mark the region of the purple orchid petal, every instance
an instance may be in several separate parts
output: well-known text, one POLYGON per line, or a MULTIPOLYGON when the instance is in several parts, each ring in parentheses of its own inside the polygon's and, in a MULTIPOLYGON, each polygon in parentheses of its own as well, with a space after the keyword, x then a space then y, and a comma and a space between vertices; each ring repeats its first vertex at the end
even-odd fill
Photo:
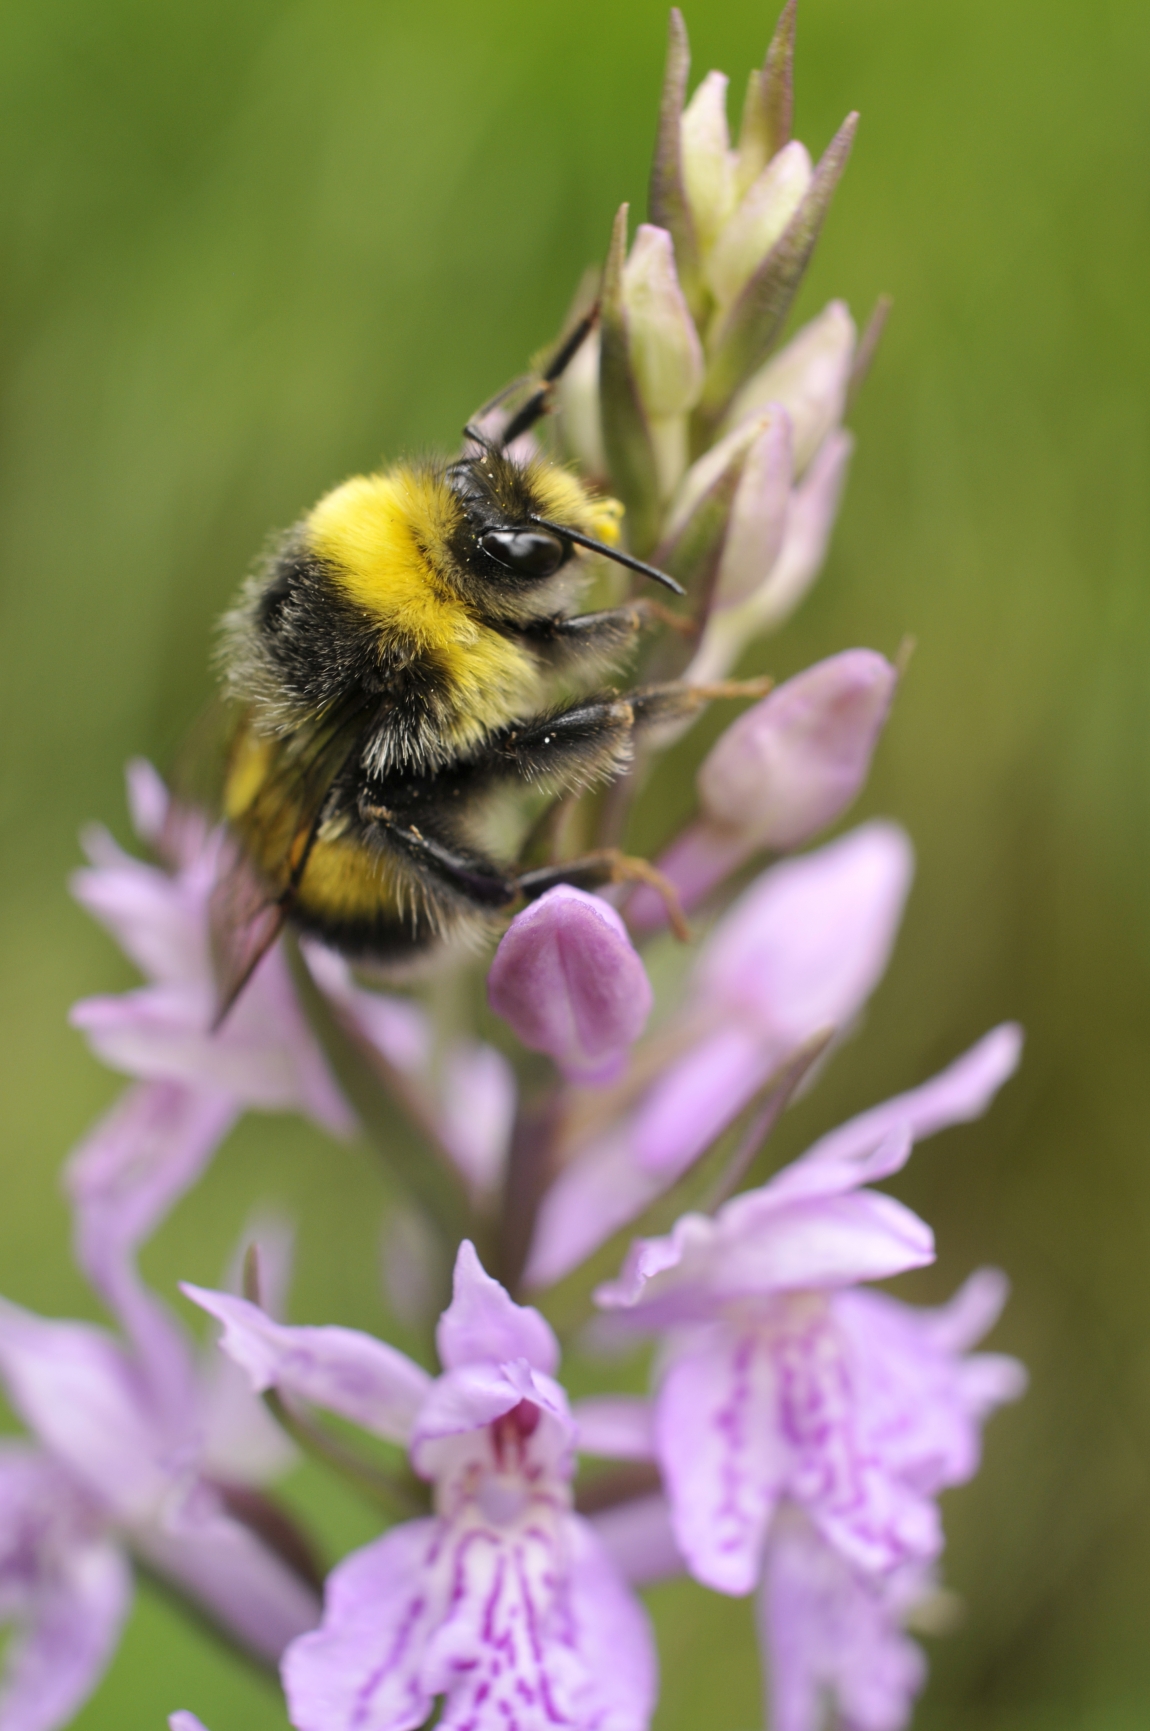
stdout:
MULTIPOLYGON (((71 1017, 106 1063, 143 1079, 179 1081, 233 1094, 238 1102, 263 1109, 304 1111, 332 1133, 346 1136, 354 1131, 355 1119, 339 1091, 298 1002, 284 955, 276 947, 264 958, 222 1027, 212 1030, 217 998, 209 944, 209 902, 221 860, 222 832, 202 833, 193 821, 177 839, 178 870, 172 873, 128 857, 103 831, 91 831, 85 841, 93 866, 73 877, 76 898, 105 925, 153 984, 117 998, 92 998, 75 1006, 71 1017)), ((149 833, 158 821, 166 839, 168 812, 159 820, 159 790, 138 771, 142 822, 149 833)))
MULTIPOLYGON (((877 1292, 848 1292, 833 1299, 836 1324, 844 1333, 855 1365, 860 1427, 867 1451, 886 1462, 886 1468, 927 1496, 970 1479, 977 1470, 981 1451, 981 1425, 998 1404, 1018 1398, 1025 1388, 1025 1374, 1017 1362, 1000 1355, 976 1355, 967 1359, 937 1332, 937 1319, 946 1312, 919 1311, 877 1292)), ((951 1302, 960 1311, 972 1304, 965 1288, 951 1302)))
POLYGON ((466 1365, 522 1359, 550 1376, 559 1363, 559 1345, 549 1325, 537 1310, 515 1304, 501 1285, 484 1271, 472 1242, 466 1240, 460 1245, 455 1264, 452 1303, 440 1318, 436 1333, 437 1348, 445 1369, 452 1370, 466 1365))
POLYGON ((513 1068, 494 1047, 477 1041, 457 1041, 444 1056, 441 1076, 436 1080, 434 1027, 426 1011, 410 1000, 359 987, 344 959, 314 942, 305 942, 302 949, 316 983, 361 1037, 421 1095, 426 1118, 436 1126, 442 1144, 478 1200, 492 1195, 503 1175, 518 1096, 513 1068))
POLYGON ((210 1495, 201 1493, 164 1520, 155 1520, 133 1531, 133 1549, 147 1562, 195 1598, 226 1631, 264 1659, 278 1662, 288 1644, 317 1625, 321 1607, 313 1591, 246 1527, 219 1511, 210 1495))
MULTIPOLYGON (((796 675, 742 715, 720 737, 697 774, 701 817, 681 834, 657 863, 674 884, 686 909, 696 906, 725 878, 760 850, 791 851, 834 822, 861 792, 878 738, 887 719, 898 678, 895 669, 880 655, 861 649, 843 652, 796 675)), ((646 886, 633 895, 627 910, 632 925, 645 932, 666 924, 665 903, 646 886)))
POLYGON ((131 1599, 131 1575, 124 1556, 103 1535, 99 1511, 81 1492, 65 1470, 50 1458, 22 1444, 0 1443, 0 1622, 12 1625, 0 1689, 0 1731, 52 1731, 68 1722, 99 1681, 116 1645, 131 1599))
POLYGON ((119 1344, 102 1330, 85 1323, 47 1321, 0 1299, 0 1372, 13 1408, 47 1448, 101 1503, 128 1519, 153 1506, 168 1488, 168 1474, 159 1458, 164 1445, 144 1380, 119 1344))
POLYGON ((792 1047, 825 1028, 847 1026, 877 985, 888 962, 912 876, 913 860, 908 839, 897 826, 875 819, 811 854, 781 863, 761 875, 718 924, 703 950, 694 977, 694 991, 717 1012, 746 1018, 792 1047))
POLYGON ((65 1172, 65 1189, 77 1213, 77 1251, 84 1270, 102 1293, 109 1275, 109 1262, 124 1256, 149 1237, 174 1204, 196 1182, 238 1113, 232 1098, 188 1090, 171 1081, 130 1088, 72 1154, 65 1172))
POLYGON ((764 1039, 753 1026, 740 1026, 732 1019, 704 1038, 658 1079, 634 1115, 631 1133, 632 1159, 644 1170, 658 1175, 664 1188, 682 1175, 761 1089, 784 1056, 783 1042, 764 1039))
POLYGON ((571 1559, 570 1642, 580 1656, 585 1673, 571 1703, 582 1709, 583 1723, 602 1725, 605 1731, 645 1731, 655 1704, 658 1679, 656 1650, 651 1628, 642 1606, 628 1590, 609 1552, 590 1522, 571 1516, 568 1526, 571 1559))
POLYGON ((531 1422, 535 1444, 552 1463, 568 1454, 575 1430, 564 1391, 556 1382, 521 1359, 500 1364, 471 1364, 437 1378, 420 1410, 411 1443, 411 1459, 416 1471, 426 1478, 439 1477, 446 1469, 444 1462, 455 1459, 455 1451, 438 1446, 446 1440, 469 1436, 522 1406, 535 1409, 531 1422))
POLYGON ((97 1056, 112 1068, 144 1079, 177 1081, 230 1094, 245 1105, 264 1110, 302 1110, 335 1135, 349 1136, 355 1123, 295 1002, 286 965, 277 950, 268 953, 219 1032, 212 1029, 216 994, 210 982, 160 984, 116 996, 96 997, 77 1002, 70 1014, 71 1024, 84 1032, 97 1056))
POLYGON ((879 654, 859 648, 832 656, 790 679, 744 713, 719 738, 699 771, 698 784, 703 814, 713 822, 744 832, 753 846, 781 851, 797 848, 835 820, 860 793, 874 749, 887 718, 897 682, 897 670, 879 654))
POLYGON ((64 1182, 74 1210, 76 1259, 132 1339, 158 1411, 164 1412, 173 1428, 193 1422, 195 1380, 188 1343, 181 1328, 166 1308, 140 1281, 134 1263, 134 1251, 199 1177, 236 1117, 237 1107, 228 1096, 189 1089, 175 1082, 152 1082, 131 1087, 70 1158, 64 1182))
POLYGON ((716 1590, 737 1595, 750 1592, 758 1580, 763 1546, 777 1500, 785 1487, 788 1460, 774 1420, 778 1398, 774 1363, 753 1329, 742 1334, 721 1324, 698 1330, 678 1352, 663 1381, 659 1395, 656 1420, 657 1450, 671 1504, 675 1540, 693 1575, 716 1590))
POLYGON ((686 1566, 675 1540, 669 1504, 661 1492, 614 1506, 590 1517, 590 1522, 620 1576, 632 1586, 643 1586, 682 1575, 686 1566))
POLYGON ((488 975, 488 998, 493 1010, 506 1020, 526 1047, 549 1054, 570 1080, 588 1082, 612 1080, 620 1073, 627 1050, 644 1028, 653 1002, 647 974, 616 911, 600 898, 568 886, 556 886, 516 916, 499 944, 488 975))
POLYGON ((572 1412, 577 1428, 576 1445, 579 1452, 621 1459, 648 1460, 654 1457, 653 1410, 650 1402, 643 1398, 620 1395, 588 1398, 576 1404, 572 1412))
POLYGON ((649 1331, 707 1319, 740 1300, 777 1293, 838 1287, 887 1277, 934 1261, 934 1239, 929 1227, 901 1203, 881 1193, 866 1191, 763 1210, 734 1231, 724 1221, 684 1216, 666 1241, 640 1241, 632 1247, 619 1278, 596 1289, 596 1302, 605 1309, 623 1313, 629 1326, 649 1331))
POLYGON ((73 874, 69 885, 76 900, 101 923, 145 976, 160 983, 189 982, 206 989, 211 979, 203 913, 215 863, 206 858, 194 873, 173 877, 160 868, 138 860, 121 850, 107 832, 97 826, 84 832, 83 842, 92 864, 73 874))
POLYGON ((849 1173, 862 1170, 888 1136, 905 1126, 917 1142, 956 1124, 973 1121, 985 1112, 998 1090, 1017 1068, 1022 1048, 1022 1032, 1016 1024, 1004 1023, 990 1032, 951 1065, 929 1081, 863 1113, 821 1138, 796 1162, 773 1181, 776 1196, 815 1193, 807 1186, 822 1186, 832 1172, 841 1173, 843 1187, 852 1182, 849 1173))
POLYGON ((985 1267, 973 1272, 947 1303, 939 1308, 916 1311, 923 1332, 940 1351, 954 1353, 968 1352, 996 1325, 1009 1298, 1010 1282, 1000 1269, 985 1267))
POLYGON ((137 758, 129 761, 125 769, 126 792, 133 828, 140 839, 154 846, 160 841, 168 818, 171 803, 167 787, 159 773, 147 759, 137 758))
POLYGON ((401 1524, 341 1562, 327 1578, 323 1625, 294 1643, 284 1656, 282 1676, 292 1722, 301 1731, 412 1731, 426 1720, 433 1704, 420 1676, 424 1653, 439 1607, 431 1598, 429 1578, 442 1538, 441 1523, 432 1519, 401 1524))
POLYGON ((750 415, 760 412, 768 403, 779 403, 789 412, 794 426, 796 467, 801 473, 830 432, 841 422, 856 344, 856 330, 845 302, 834 300, 763 365, 738 392, 719 429, 721 437, 750 415))
POLYGON ((921 1650, 901 1630, 901 1616, 930 1589, 929 1575, 923 1570, 902 1570, 893 1578, 877 1579, 859 1574, 821 1540, 808 1523, 789 1511, 787 1520, 778 1523, 768 1548, 765 1580, 759 1611, 760 1640, 769 1682, 769 1715, 773 1731, 819 1731, 825 1723, 829 1694, 845 1731, 901 1731, 909 1722, 914 1698, 925 1680, 926 1666, 921 1650))
POLYGON ((290 1327, 272 1321, 259 1307, 240 1298, 186 1284, 180 1290, 225 1326, 220 1345, 248 1374, 257 1393, 272 1387, 330 1410, 389 1440, 405 1442, 432 1381, 425 1371, 397 1350, 359 1331, 338 1327, 290 1327))
POLYGON ((566 1274, 682 1174, 762 1087, 791 1053, 820 1033, 849 1025, 876 985, 887 963, 911 877, 912 853, 901 829, 873 821, 812 854, 780 864, 763 874, 719 923, 704 947, 688 990, 693 1020, 703 1028, 694 1047, 657 1079, 627 1122, 584 1149, 562 1170, 540 1207, 525 1276, 530 1287, 544 1286, 566 1274))
MULTIPOLYGON (((200 1469, 211 1482, 256 1486, 276 1478, 297 1461, 297 1450, 253 1389, 247 1373, 213 1341, 202 1356, 199 1371, 199 1426, 201 1437, 200 1469)), ((244 1268, 249 1251, 256 1254, 261 1308, 274 1319, 281 1320, 285 1310, 294 1248, 294 1228, 284 1216, 262 1210, 242 1233, 229 1261, 226 1289, 235 1294, 242 1289, 244 1268)))
POLYGON ((800 603, 824 564, 854 446, 853 435, 839 428, 826 437, 791 497, 786 533, 781 552, 764 584, 753 600, 755 634, 778 628, 800 603))
POLYGON ((169 1715, 168 1719, 169 1731, 207 1731, 202 1722, 194 1713, 187 1710, 177 1710, 169 1715))
POLYGON ((525 1731, 542 1731, 555 1724, 604 1727, 604 1731, 644 1731, 654 1700, 654 1659, 649 1627, 588 1524, 568 1514, 557 1532, 535 1523, 506 1531, 480 1525, 457 1533, 434 1520, 407 1523, 344 1561, 329 1578, 323 1626, 293 1645, 285 1659, 283 1674, 293 1723, 302 1731, 408 1731, 424 1721, 437 1694, 445 1697, 441 1725, 487 1731, 513 1722, 525 1731))
POLYGON ((664 1176, 641 1168, 633 1157, 627 1131, 616 1129, 580 1154, 578 1159, 562 1170, 545 1195, 538 1213, 530 1251, 524 1273, 524 1285, 531 1290, 540 1290, 556 1282, 590 1256, 605 1240, 644 1210, 665 1188, 664 1176))
POLYGON ((771 405, 748 447, 729 516, 714 588, 713 608, 717 611, 740 604, 754 594, 770 574, 782 547, 786 529, 793 473, 793 440, 790 416, 777 405, 771 405))

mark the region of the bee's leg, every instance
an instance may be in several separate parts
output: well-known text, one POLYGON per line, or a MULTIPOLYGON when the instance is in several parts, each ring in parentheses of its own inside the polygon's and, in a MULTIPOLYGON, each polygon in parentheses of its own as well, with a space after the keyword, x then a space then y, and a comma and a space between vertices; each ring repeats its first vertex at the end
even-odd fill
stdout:
POLYGON ((594 889, 617 883, 646 884, 664 899, 670 928, 681 941, 689 941, 690 933, 677 891, 669 879, 648 861, 625 854, 618 848, 604 848, 565 862, 520 873, 515 882, 519 896, 529 902, 539 898, 550 889, 560 884, 585 889, 594 889))
POLYGON ((679 681, 668 682, 636 688, 626 694, 626 700, 632 707, 636 729, 657 726, 690 719, 712 701, 725 699, 760 698, 769 692, 774 682, 770 675, 746 680, 729 680, 697 685, 679 681))
POLYGON ((568 669, 586 663, 609 663, 628 653, 641 632, 661 623, 686 635, 694 635, 694 621, 650 600, 640 599, 613 609, 573 616, 559 616, 533 621, 518 632, 537 655, 553 669, 568 669))
POLYGON ((476 855, 468 855, 402 820, 387 807, 360 800, 360 816, 383 831, 389 845, 404 855, 427 874, 454 889, 472 903, 494 910, 509 907, 518 897, 518 886, 514 878, 504 874, 492 863, 476 855))

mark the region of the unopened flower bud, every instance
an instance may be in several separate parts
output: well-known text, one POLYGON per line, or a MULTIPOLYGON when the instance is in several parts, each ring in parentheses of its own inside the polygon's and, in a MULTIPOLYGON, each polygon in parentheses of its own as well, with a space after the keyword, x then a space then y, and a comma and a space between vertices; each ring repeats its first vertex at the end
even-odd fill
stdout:
POLYGON ((698 87, 682 115, 680 137, 682 172, 686 195, 700 252, 705 257, 733 212, 735 197, 735 156, 731 149, 726 110, 728 78, 712 70, 698 87))
POLYGON ((782 547, 764 582, 742 603, 711 611, 703 638, 685 676, 692 683, 705 683, 725 677, 750 642, 781 625, 799 603, 816 578, 826 555, 853 446, 851 434, 839 428, 824 441, 803 479, 791 492, 782 547))
MULTIPOLYGON (((855 800, 865 783, 875 747, 887 719, 897 682, 896 669, 877 652, 857 648, 826 659, 792 678, 738 718, 721 736, 697 773, 700 818, 686 829, 659 861, 659 868, 674 884, 685 907, 695 906, 758 851, 784 852, 799 848, 839 818, 855 800)), ((662 901, 645 887, 633 897, 627 911, 634 927, 647 930, 665 923, 662 901)))
POLYGON ((653 418, 681 414, 693 407, 702 384, 703 364, 701 344, 678 281, 671 237, 667 231, 649 224, 639 225, 621 280, 632 366, 645 409, 653 418))
POLYGON ((896 669, 878 653, 858 648, 833 656, 795 676, 741 715, 721 736, 699 770, 697 785, 704 818, 739 833, 749 848, 781 851, 799 847, 839 817, 856 798, 865 781, 877 740, 886 721, 897 681, 896 669))
POLYGON ((704 371, 702 347, 677 276, 672 238, 668 231, 648 224, 641 224, 622 274, 622 293, 630 366, 651 434, 663 497, 670 493, 686 466, 686 415, 698 399, 704 371))
POLYGON ((628 1048, 643 1030, 651 1008, 653 994, 644 968, 616 911, 601 899, 569 886, 557 886, 516 916, 499 944, 488 977, 488 998, 493 1010, 508 1022, 525 1047, 548 1054, 571 1082, 598 1083, 613 1080, 623 1067, 628 1048))
POLYGON ((721 430, 725 434, 770 403, 780 403, 790 415, 793 430, 795 471, 801 475, 830 431, 841 421, 856 347, 856 328, 844 301, 833 301, 752 377, 735 398, 721 430))
POLYGON ((771 571, 782 547, 786 524, 792 477, 791 432, 788 415, 780 411, 771 415, 748 448, 731 510, 718 570, 712 606, 715 610, 738 604, 756 592, 771 571))
POLYGON ((720 308, 732 304, 789 225, 811 185, 813 170, 809 153, 799 141, 791 141, 761 172, 716 240, 707 261, 705 277, 720 308))

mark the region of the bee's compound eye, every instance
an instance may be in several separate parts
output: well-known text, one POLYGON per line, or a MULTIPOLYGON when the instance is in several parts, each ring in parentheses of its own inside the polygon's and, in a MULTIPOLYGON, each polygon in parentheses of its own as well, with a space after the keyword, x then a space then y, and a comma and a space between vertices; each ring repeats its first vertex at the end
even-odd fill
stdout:
POLYGON ((504 567, 519 575, 538 578, 546 578, 558 570, 570 552, 558 536, 544 531, 488 530, 479 537, 479 544, 486 553, 504 567))

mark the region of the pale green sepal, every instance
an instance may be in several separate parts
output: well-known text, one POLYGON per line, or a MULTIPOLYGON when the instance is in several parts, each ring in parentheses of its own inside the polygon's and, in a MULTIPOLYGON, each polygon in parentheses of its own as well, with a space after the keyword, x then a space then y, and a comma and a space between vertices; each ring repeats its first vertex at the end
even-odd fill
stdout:
POLYGON ((848 160, 858 121, 857 114, 849 114, 817 166, 809 191, 784 232, 713 333, 710 359, 698 416, 706 428, 714 425, 722 416, 735 392, 767 355, 777 339, 814 248, 834 192, 848 160))
POLYGON ((763 168, 790 141, 793 117, 793 67, 797 0, 788 0, 776 26, 762 72, 753 72, 750 77, 742 118, 737 152, 736 185, 737 196, 741 198, 763 168))
POLYGON ((651 550, 658 530, 659 478, 654 448, 630 359, 623 291, 623 274, 626 251, 628 206, 624 203, 617 214, 603 277, 600 317, 599 397, 603 447, 613 490, 625 507, 627 538, 632 551, 642 556, 651 550))
POLYGON ((684 185, 681 148, 681 127, 690 63, 690 51, 685 23, 678 7, 670 13, 668 48, 655 151, 649 190, 649 220, 672 233, 679 279, 691 310, 698 317, 706 299, 700 272, 698 245, 684 185))

